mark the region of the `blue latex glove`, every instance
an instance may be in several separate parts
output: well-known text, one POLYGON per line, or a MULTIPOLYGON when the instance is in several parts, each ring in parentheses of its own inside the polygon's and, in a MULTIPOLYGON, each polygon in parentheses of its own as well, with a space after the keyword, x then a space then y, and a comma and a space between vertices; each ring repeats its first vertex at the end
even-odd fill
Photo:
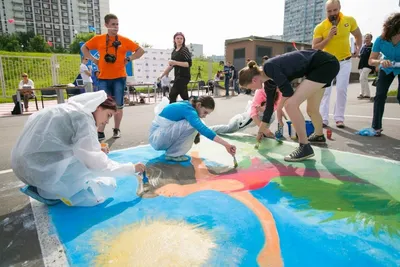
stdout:
POLYGON ((361 136, 375 136, 376 132, 373 128, 364 128, 355 133, 356 134, 360 135, 361 136))

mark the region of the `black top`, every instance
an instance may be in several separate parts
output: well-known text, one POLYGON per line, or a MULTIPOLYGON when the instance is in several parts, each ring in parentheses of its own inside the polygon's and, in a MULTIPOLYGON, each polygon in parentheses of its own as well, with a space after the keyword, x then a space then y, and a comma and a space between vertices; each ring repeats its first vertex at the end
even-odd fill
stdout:
POLYGON ((265 74, 272 79, 264 83, 264 88, 267 97, 265 110, 262 121, 269 124, 273 112, 275 95, 277 87, 281 90, 283 97, 290 97, 295 93, 291 84, 292 80, 304 77, 308 73, 313 57, 318 50, 310 49, 305 50, 295 51, 271 58, 267 60, 263 67, 265 74))
POLYGON ((234 66, 233 65, 229 68, 231 68, 232 75, 233 77, 231 78, 236 79, 237 79, 238 74, 234 66))
POLYGON ((175 79, 180 78, 191 78, 190 69, 192 65, 191 53, 190 52, 187 47, 181 47, 181 49, 177 51, 174 49, 171 55, 171 59, 177 61, 184 62, 188 62, 190 67, 186 68, 187 67, 174 66, 174 77, 175 79))
POLYGON ((369 58, 372 50, 373 44, 372 42, 369 46, 365 45, 361 48, 360 55, 360 59, 358 67, 358 69, 369 68, 373 71, 375 70, 375 68, 374 66, 370 66, 368 63, 369 58))
POLYGON ((272 115, 274 111, 274 101, 277 87, 275 82, 272 80, 267 80, 264 84, 264 88, 266 95, 266 106, 265 110, 263 114, 262 122, 269 123, 272 115))

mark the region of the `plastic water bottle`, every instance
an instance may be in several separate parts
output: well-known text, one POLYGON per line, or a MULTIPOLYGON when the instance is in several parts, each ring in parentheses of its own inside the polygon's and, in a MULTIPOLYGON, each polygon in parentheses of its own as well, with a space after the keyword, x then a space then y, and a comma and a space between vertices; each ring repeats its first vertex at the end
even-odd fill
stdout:
POLYGON ((392 67, 396 68, 400 68, 400 62, 398 62, 392 61, 391 64, 392 62, 392 67))

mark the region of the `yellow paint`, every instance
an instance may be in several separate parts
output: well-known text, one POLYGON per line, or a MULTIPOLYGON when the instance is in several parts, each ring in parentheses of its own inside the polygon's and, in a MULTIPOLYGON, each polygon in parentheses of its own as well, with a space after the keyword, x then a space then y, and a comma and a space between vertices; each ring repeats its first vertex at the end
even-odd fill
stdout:
POLYGON ((122 230, 119 234, 115 235, 103 233, 97 234, 94 238, 99 255, 94 259, 94 266, 144 266, 149 267, 172 266, 176 267, 183 266, 203 266, 211 256, 212 250, 217 248, 212 234, 196 225, 192 225, 182 221, 160 220, 154 221, 145 221, 129 226, 122 230), (106 238, 107 235, 112 238, 106 238))
POLYGON ((65 198, 61 198, 61 201, 68 206, 72 206, 72 204, 69 200, 65 198))

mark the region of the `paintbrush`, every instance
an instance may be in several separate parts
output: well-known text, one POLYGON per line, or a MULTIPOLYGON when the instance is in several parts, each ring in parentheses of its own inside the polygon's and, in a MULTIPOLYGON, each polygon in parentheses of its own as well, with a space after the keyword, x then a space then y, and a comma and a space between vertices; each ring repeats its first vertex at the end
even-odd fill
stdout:
POLYGON ((261 141, 257 141, 257 142, 254 148, 256 149, 260 149, 259 148, 261 141))
POLYGON ((238 164, 235 156, 233 156, 234 162, 234 168, 237 168, 238 166, 238 164))
POLYGON ((150 190, 151 186, 149 183, 149 181, 145 171, 142 173, 142 177, 141 182, 139 179, 138 181, 138 185, 137 190, 136 192, 137 196, 141 197, 145 194, 150 190))

